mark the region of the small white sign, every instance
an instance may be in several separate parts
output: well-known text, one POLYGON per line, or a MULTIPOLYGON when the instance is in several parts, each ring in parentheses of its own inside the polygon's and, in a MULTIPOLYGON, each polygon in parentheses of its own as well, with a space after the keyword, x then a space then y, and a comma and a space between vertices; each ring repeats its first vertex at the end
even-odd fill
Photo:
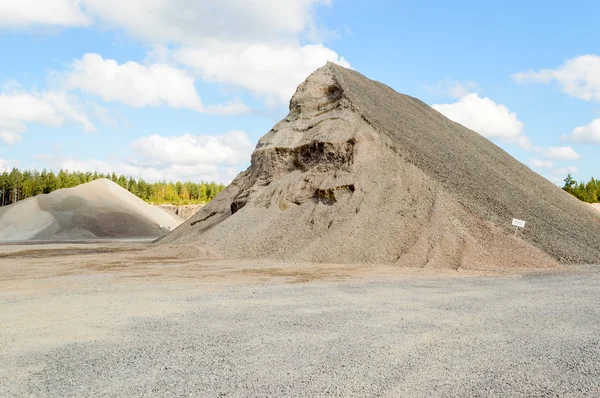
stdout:
POLYGON ((513 219, 512 221, 512 225, 520 228, 524 228, 525 226, 525 221, 517 219, 513 219))

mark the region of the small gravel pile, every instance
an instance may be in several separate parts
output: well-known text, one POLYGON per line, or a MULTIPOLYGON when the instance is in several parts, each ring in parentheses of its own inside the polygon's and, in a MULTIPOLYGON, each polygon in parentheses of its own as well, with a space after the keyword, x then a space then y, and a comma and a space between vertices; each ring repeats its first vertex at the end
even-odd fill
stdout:
POLYGON ((356 263, 382 263, 439 268, 462 268, 545 267, 565 263, 600 263, 600 214, 554 185, 477 133, 451 121, 419 100, 396 92, 355 72, 330 63, 314 72, 298 88, 290 103, 290 113, 260 140, 252 156, 251 166, 234 180, 227 189, 161 242, 207 246, 226 258, 264 258, 300 262, 356 263), (526 227, 515 236, 511 224, 513 218, 526 219, 526 227))
POLYGON ((76 187, 58 190, 46 195, 39 195, 0 209, 0 241, 49 240, 82 240, 104 238, 149 238, 160 237, 177 227, 183 220, 169 214, 159 208, 152 207, 115 183, 106 179, 99 179, 76 187))

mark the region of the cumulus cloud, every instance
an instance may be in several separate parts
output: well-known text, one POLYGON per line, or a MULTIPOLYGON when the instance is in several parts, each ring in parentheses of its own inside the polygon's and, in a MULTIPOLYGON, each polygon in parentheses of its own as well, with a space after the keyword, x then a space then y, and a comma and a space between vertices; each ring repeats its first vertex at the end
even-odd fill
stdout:
POLYGON ((535 168, 542 169, 550 168, 554 167, 552 162, 553 161, 534 158, 533 158, 529 160, 530 165, 535 168))
POLYGON ((95 132, 95 127, 77 105, 63 92, 26 92, 19 89, 0 94, 0 140, 9 146, 21 141, 21 136, 27 129, 27 123, 34 123, 49 127, 61 127, 68 121, 74 122, 82 126, 86 132, 95 132))
MULTIPOLYGON (((168 46, 175 51, 174 61, 190 67, 203 79, 248 90, 271 105, 286 104, 298 84, 315 69, 330 61, 349 67, 348 62, 333 50, 323 45, 323 39, 332 35, 317 24, 314 13, 317 6, 329 6, 332 0, 257 0, 249 2, 244 0, 127 0, 49 0, 55 7, 46 7, 55 18, 62 18, 65 26, 76 25, 68 10, 87 22, 121 30, 133 37, 154 46, 168 46)), ((193 79, 172 65, 158 64, 146 66, 131 62, 120 65, 113 61, 102 59, 99 55, 89 54, 74 64, 76 69, 70 81, 72 86, 86 90, 109 100, 117 100, 133 106, 146 106, 157 103, 221 114, 241 113, 248 110, 239 101, 217 106, 202 108, 200 99, 193 89, 193 79)), ((30 0, 20 1, 8 0, 14 12, 25 16, 33 6, 30 0)))
POLYGON ((130 144, 132 155, 125 159, 100 160, 92 158, 84 159, 42 156, 40 159, 56 168, 84 171, 94 170, 99 172, 110 173, 114 172, 137 178, 143 178, 148 181, 169 180, 215 181, 221 183, 228 183, 249 163, 251 154, 255 146, 244 131, 233 131, 222 135, 192 135, 170 136, 152 135, 139 138, 130 144))
POLYGON ((189 134, 171 137, 158 135, 151 135, 137 139, 131 145, 132 150, 137 154, 143 163, 155 166, 188 165, 196 165, 200 164, 211 165, 219 164, 236 165, 249 161, 254 145, 244 131, 233 131, 222 135, 193 135, 189 134))
POLYGON ((562 147, 557 147, 541 148, 541 155, 546 159, 559 161, 562 160, 578 160, 583 157, 575 151, 572 147, 568 146, 564 146, 562 147))
POLYGON ((555 69, 544 69, 537 71, 532 70, 524 72, 517 73, 512 76, 513 80, 518 83, 542 83, 547 84, 554 81, 558 83, 563 91, 569 95, 578 98, 586 100, 600 100, 600 56, 592 55, 583 55, 568 60, 562 65, 555 69))
POLYGON ((87 11, 106 23, 122 28, 131 35, 155 45, 169 45, 175 50, 169 60, 190 68, 205 81, 246 89, 271 105, 287 104, 295 89, 308 74, 329 61, 348 67, 349 63, 333 50, 321 44, 323 35, 315 20, 314 10, 317 5, 329 5, 331 0, 257 0, 250 2, 242 0, 223 0, 218 2, 206 0, 154 0, 151 7, 145 0, 132 0, 125 3, 119 0, 84 0, 87 11))
POLYGON ((243 0, 156 0, 46 0, 42 1, 26 0, 2 0, 0 4, 0 26, 23 27, 32 25, 79 26, 94 23, 122 29, 132 36, 145 41, 156 43, 180 43, 195 44, 199 38, 214 37, 231 40, 262 41, 275 41, 293 37, 302 31, 310 40, 319 40, 323 30, 316 25, 313 13, 316 5, 330 5, 332 0, 254 0, 250 2, 243 0))
POLYGON ((164 105, 177 108, 187 108, 201 112, 227 114, 247 112, 248 108, 238 101, 216 107, 205 107, 196 90, 194 79, 181 70, 167 65, 155 64, 147 66, 134 62, 119 64, 114 60, 104 59, 98 54, 86 54, 80 59, 75 61, 64 82, 67 89, 78 89, 84 92, 98 96, 107 102, 116 101, 135 107, 154 106, 164 105))
POLYGON ((290 38, 295 38, 298 33, 305 32, 315 40, 318 32, 313 13, 314 7, 320 4, 329 5, 331 0, 255 0, 250 2, 243 0, 154 0, 150 3, 146 0, 82 0, 87 14, 106 24, 121 28, 134 37, 154 43, 181 43, 195 46, 199 41, 210 37, 226 41, 244 41, 248 42, 265 41, 278 41, 290 38))
POLYGON ((562 139, 576 143, 589 144, 600 144, 600 119, 596 119, 587 125, 577 127, 568 135, 563 136, 562 139))
POLYGON ((444 79, 433 86, 429 86, 425 87, 427 91, 434 95, 442 96, 447 97, 454 98, 458 99, 476 91, 477 91, 478 87, 477 83, 472 81, 463 82, 448 80, 450 79, 444 79))
POLYGON ((512 144, 516 144, 527 150, 531 149, 532 145, 529 139, 524 133, 524 123, 517 119, 517 114, 509 110, 506 106, 496 103, 488 98, 480 98, 476 92, 463 97, 457 102, 450 104, 435 104, 431 106, 450 119, 467 127, 490 139, 498 139, 504 142, 512 144))
POLYGON ((334 51, 319 44, 302 46, 294 43, 281 44, 275 43, 266 43, 244 44, 240 43, 211 41, 200 47, 184 47, 177 50, 173 53, 173 60, 192 68, 206 81, 226 84, 246 89, 255 95, 265 100, 269 105, 286 104, 294 93, 296 88, 308 75, 328 61, 332 61, 345 67, 350 67, 349 63, 334 51))
POLYGON ((34 25, 69 26, 81 26, 88 25, 91 21, 81 8, 81 0, 45 0, 41 1, 31 0, 2 0, 0 3, 0 27, 24 27, 34 25))

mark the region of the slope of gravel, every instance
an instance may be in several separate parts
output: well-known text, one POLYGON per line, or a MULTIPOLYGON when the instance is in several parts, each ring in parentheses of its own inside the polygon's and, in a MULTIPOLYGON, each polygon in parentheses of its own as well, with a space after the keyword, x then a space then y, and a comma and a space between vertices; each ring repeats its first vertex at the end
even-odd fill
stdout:
POLYGON ((103 238, 145 238, 162 236, 178 226, 183 220, 169 214, 161 209, 150 206, 143 201, 110 180, 100 179, 72 188, 58 190, 46 195, 39 195, 0 209, 0 241, 49 240, 79 240, 103 238))
POLYGON ((312 74, 298 88, 290 103, 290 113, 260 140, 252 156, 251 166, 234 180, 226 190, 161 242, 169 244, 198 244, 229 258, 263 258, 302 262, 347 263, 380 263, 439 268, 549 267, 561 263, 600 263, 600 214, 563 191, 478 134, 451 121, 419 100, 398 93, 353 71, 330 63, 312 74), (512 218, 526 219, 526 228, 513 236, 512 218))
MULTIPOLYGON (((82 291, 72 288, 43 298, 16 296, 1 303, 0 315, 9 316, 9 312, 40 301, 76 308, 73 319, 61 315, 65 343, 45 348, 43 329, 34 349, 16 352, 9 350, 20 343, 21 333, 9 344, 0 344, 0 395, 7 397, 89 397, 112 396, 145 397, 187 396, 202 397, 292 397, 315 396, 352 397, 598 397, 600 393, 600 276, 597 269, 588 272, 517 277, 424 278, 420 277, 389 278, 385 281, 319 282, 304 284, 270 284, 221 288, 173 285, 172 281, 132 283, 123 288, 99 284, 95 290, 82 291), (106 337, 79 336, 82 326, 106 337)), ((19 317, 30 317, 38 314, 21 311, 19 317)), ((34 322, 27 324, 25 334, 38 325, 34 322)))

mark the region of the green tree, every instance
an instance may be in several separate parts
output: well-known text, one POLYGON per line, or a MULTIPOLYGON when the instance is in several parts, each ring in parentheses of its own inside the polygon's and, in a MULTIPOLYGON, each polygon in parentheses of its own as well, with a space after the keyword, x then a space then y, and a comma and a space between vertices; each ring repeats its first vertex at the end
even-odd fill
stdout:
POLYGON ((564 183, 563 189, 568 192, 572 192, 572 190, 573 186, 577 184, 577 183, 573 178, 570 173, 569 173, 567 177, 564 179, 565 185, 564 183))
MULTIPOLYGON (((143 200, 154 203, 188 204, 193 203, 205 203, 211 200, 223 190, 226 186, 213 182, 204 182, 158 181, 154 183, 149 183, 140 178, 139 180, 122 175, 118 176, 114 173, 105 175, 101 173, 91 172, 72 171, 60 169, 57 174, 44 168, 41 173, 34 169, 21 171, 14 167, 10 172, 5 171, 0 174, 0 188, 4 193, 0 199, 0 205, 7 205, 40 194, 48 194, 58 189, 74 187, 101 178, 109 178, 143 200)), ((600 189, 600 183, 593 179, 587 184, 576 185, 574 189, 579 196, 583 196, 588 200, 597 200, 600 189)))

